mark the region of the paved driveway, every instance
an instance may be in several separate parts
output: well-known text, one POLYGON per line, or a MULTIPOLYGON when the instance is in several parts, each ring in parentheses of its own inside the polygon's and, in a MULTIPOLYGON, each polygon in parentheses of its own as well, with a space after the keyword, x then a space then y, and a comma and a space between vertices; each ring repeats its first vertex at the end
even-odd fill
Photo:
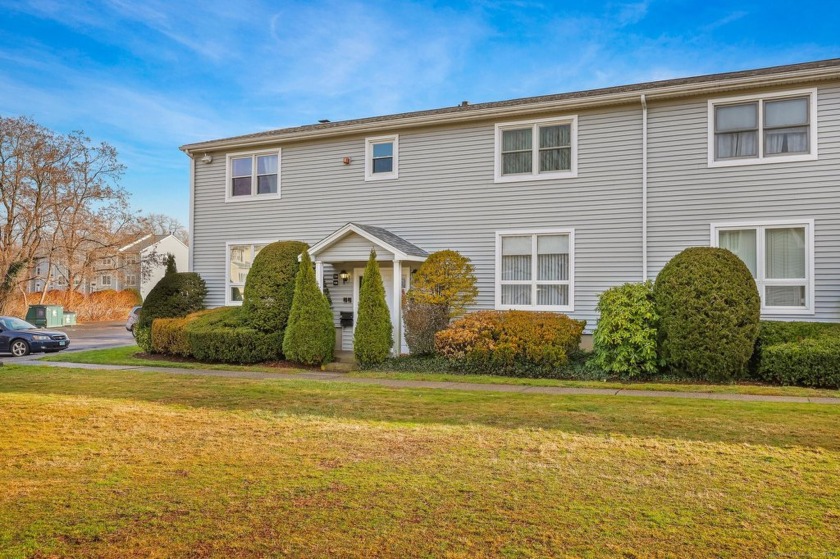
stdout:
MULTIPOLYGON (((125 321, 86 324, 69 327, 53 328, 67 333, 70 339, 71 345, 66 351, 70 352, 91 349, 97 349, 130 345, 134 344, 134 340, 130 332, 125 330, 125 321)), ((0 360, 12 362, 16 360, 9 353, 0 353, 0 360)), ((36 359, 47 354, 34 354, 25 358, 17 359, 36 359)))

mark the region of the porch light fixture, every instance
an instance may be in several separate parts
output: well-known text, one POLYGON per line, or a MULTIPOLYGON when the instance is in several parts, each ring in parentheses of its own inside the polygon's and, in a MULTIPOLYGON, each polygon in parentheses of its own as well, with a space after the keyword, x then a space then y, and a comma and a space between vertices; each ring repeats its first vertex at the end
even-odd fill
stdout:
POLYGON ((345 270, 341 270, 339 276, 344 284, 346 284, 350 277, 350 274, 345 270))
POLYGON ((201 160, 203 163, 208 164, 212 162, 213 161, 213 157, 210 155, 206 153, 205 154, 201 160))

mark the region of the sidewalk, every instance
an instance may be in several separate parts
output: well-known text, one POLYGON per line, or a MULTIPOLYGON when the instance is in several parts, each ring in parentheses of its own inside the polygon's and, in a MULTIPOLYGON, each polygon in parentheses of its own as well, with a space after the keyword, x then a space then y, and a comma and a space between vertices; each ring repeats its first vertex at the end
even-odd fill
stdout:
POLYGON ((648 398, 669 398, 755 402, 804 403, 840 405, 840 397, 806 397, 736 394, 699 392, 683 392, 616 389, 576 388, 473 383, 465 382, 442 382, 350 377, 343 373, 325 372, 279 373, 175 368, 52 362, 32 361, 15 361, 14 364, 97 370, 122 370, 143 373, 160 373, 260 380, 305 380, 321 382, 335 382, 396 388, 433 389, 512 393, 563 395, 589 395, 648 398))

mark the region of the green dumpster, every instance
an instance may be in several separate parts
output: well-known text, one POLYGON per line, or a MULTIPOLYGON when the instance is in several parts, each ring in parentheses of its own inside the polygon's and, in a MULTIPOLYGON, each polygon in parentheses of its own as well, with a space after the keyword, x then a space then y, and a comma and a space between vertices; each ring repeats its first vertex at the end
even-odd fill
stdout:
POLYGON ((63 307, 59 305, 30 305, 27 312, 26 321, 36 326, 49 328, 56 327, 60 327, 64 325, 64 318, 63 307))
POLYGON ((64 311, 63 316, 63 326, 74 326, 77 324, 76 319, 76 311, 64 311))

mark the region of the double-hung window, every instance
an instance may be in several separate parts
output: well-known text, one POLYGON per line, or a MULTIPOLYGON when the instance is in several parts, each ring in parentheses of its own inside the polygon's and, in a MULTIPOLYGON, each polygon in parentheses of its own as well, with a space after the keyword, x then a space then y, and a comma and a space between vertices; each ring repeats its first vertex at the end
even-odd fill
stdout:
POLYGON ((504 123, 496 124, 495 182, 504 182, 547 179, 561 177, 572 177, 576 175, 576 145, 577 117, 573 116, 567 118, 536 121, 504 123))
POLYGON ((724 166, 817 159, 816 90, 800 90, 791 92, 768 94, 758 97, 741 97, 713 100, 709 101, 709 166, 724 166))
POLYGON ((228 270, 226 280, 226 305, 241 305, 244 299, 244 288, 247 276, 255 258, 260 251, 268 244, 273 241, 266 241, 264 242, 237 242, 227 243, 227 268, 228 270))
POLYGON ((769 223, 712 224, 712 244, 732 251, 745 263, 755 279, 761 299, 762 311, 771 314, 813 314, 813 220, 797 221, 780 221, 769 223))
POLYGON ((373 180, 394 179, 398 178, 398 167, 399 139, 398 135, 392 135, 390 136, 384 136, 368 138, 366 140, 365 180, 373 180))
POLYGON ((228 201, 275 197, 280 197, 280 150, 273 150, 264 152, 235 154, 228 154, 227 159, 226 200, 228 201))
POLYGON ((496 237, 496 309, 510 309, 572 311, 574 298, 573 289, 574 267, 574 230, 542 230, 538 231, 514 231, 498 232, 496 237))

